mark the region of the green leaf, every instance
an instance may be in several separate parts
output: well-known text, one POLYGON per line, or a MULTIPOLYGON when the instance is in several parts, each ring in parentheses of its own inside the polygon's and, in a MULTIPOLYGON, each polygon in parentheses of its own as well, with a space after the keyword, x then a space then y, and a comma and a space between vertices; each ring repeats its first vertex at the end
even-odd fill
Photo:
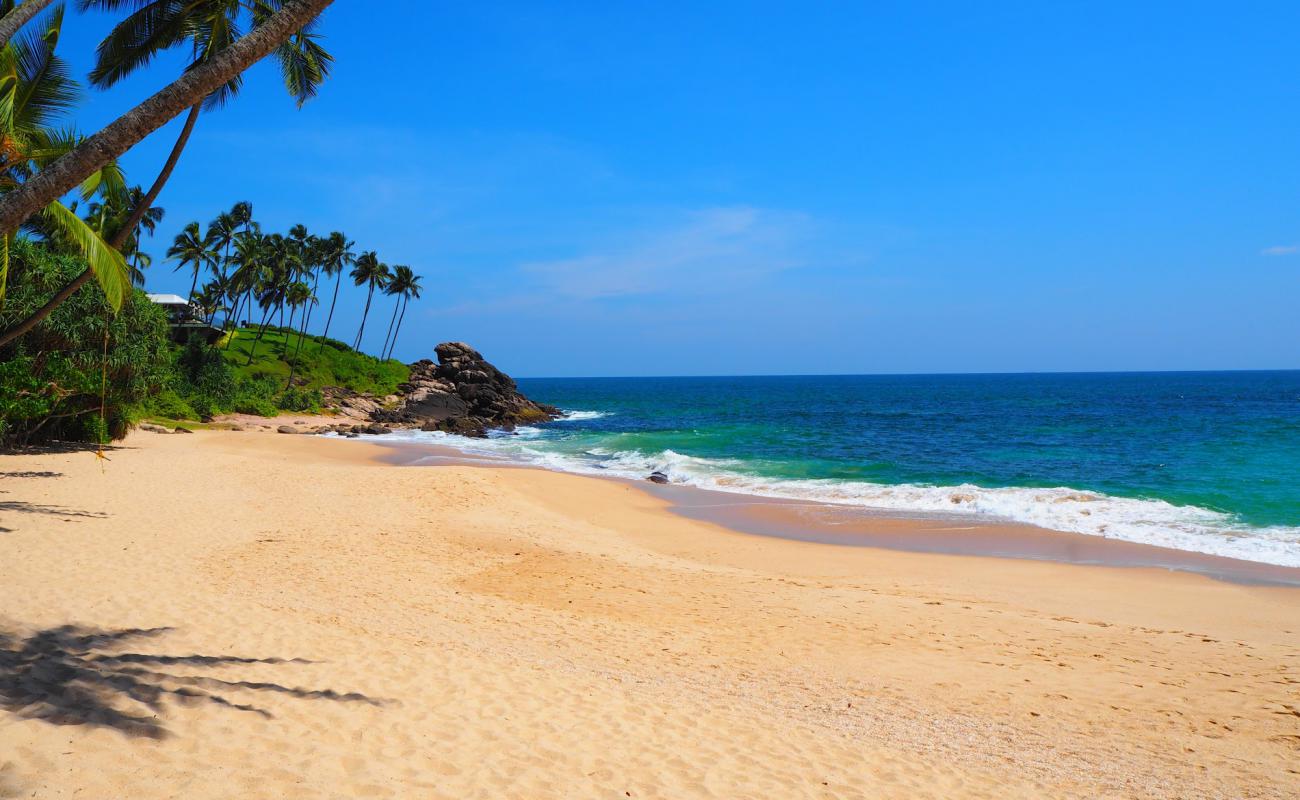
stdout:
POLYGON ((68 237, 85 259, 114 311, 119 310, 125 298, 131 290, 130 272, 121 253, 109 246, 101 237, 73 212, 61 203, 56 201, 45 208, 42 213, 50 224, 68 237))

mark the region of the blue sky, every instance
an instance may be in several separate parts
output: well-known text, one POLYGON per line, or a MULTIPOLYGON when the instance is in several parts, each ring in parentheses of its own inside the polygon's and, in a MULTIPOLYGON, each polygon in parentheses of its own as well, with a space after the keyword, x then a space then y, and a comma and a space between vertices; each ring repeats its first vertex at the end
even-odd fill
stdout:
MULTIPOLYGON (((1296 3, 920 3, 382 3, 337 0, 322 23, 337 69, 319 98, 297 110, 271 64, 254 67, 238 100, 203 119, 161 202, 168 214, 154 242, 150 291, 185 291, 190 283, 160 258, 178 228, 248 199, 268 230, 301 222, 314 232, 342 231, 390 264, 407 263, 424 276, 425 296, 408 314, 397 356, 427 358, 438 340, 467 340, 505 370, 528 376, 1300 368, 1300 51, 1296 3)), ((89 92, 77 123, 89 131, 165 83, 182 62, 179 53, 107 93, 89 92)), ((69 14, 62 51, 83 76, 111 17, 69 14)), ((133 181, 148 184, 176 134, 169 126, 123 159, 133 181)), ((363 297, 348 287, 335 332, 355 332, 363 297)), ((384 298, 372 315, 367 343, 376 350, 392 306, 384 298)))

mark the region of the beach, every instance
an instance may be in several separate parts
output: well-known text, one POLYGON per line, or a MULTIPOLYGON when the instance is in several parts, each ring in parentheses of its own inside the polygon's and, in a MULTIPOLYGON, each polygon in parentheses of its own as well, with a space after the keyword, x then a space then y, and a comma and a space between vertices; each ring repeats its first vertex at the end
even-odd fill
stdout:
POLYGON ((1294 797, 1300 775, 1300 589, 1225 581, 1182 572, 844 546, 747 534, 672 511, 670 501, 628 482, 493 465, 393 466, 391 450, 372 443, 254 432, 201 431, 186 436, 135 432, 100 461, 83 449, 3 457, 0 486, 0 797, 756 797, 1294 797))

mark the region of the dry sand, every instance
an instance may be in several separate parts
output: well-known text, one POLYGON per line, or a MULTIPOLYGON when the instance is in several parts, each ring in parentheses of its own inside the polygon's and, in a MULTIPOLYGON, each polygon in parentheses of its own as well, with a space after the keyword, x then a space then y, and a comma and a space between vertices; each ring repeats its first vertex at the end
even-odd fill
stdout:
POLYGON ((1300 590, 1236 585, 1187 574, 843 547, 745 535, 670 514, 663 501, 625 484, 524 469, 385 466, 373 444, 254 433, 210 432, 188 435, 135 434, 102 465, 85 452, 0 457, 0 797, 180 798, 399 797, 423 798, 1168 797, 1296 797, 1300 781, 1300 590))

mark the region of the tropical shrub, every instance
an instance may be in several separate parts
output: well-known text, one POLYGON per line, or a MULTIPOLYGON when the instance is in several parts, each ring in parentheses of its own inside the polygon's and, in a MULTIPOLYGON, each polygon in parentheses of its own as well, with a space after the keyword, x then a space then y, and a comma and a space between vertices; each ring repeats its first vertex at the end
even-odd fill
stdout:
MULTIPOLYGON (((129 294, 118 313, 114 315, 101 289, 93 282, 82 286, 31 330, 0 349, 0 445, 13 446, 58 440, 93 441, 122 438, 148 398, 166 386, 170 359, 165 312, 136 289, 129 294)), ((10 246, 10 287, 0 312, 0 330, 31 315, 59 289, 87 269, 84 260, 76 256, 53 253, 40 243, 19 239, 10 246)))

